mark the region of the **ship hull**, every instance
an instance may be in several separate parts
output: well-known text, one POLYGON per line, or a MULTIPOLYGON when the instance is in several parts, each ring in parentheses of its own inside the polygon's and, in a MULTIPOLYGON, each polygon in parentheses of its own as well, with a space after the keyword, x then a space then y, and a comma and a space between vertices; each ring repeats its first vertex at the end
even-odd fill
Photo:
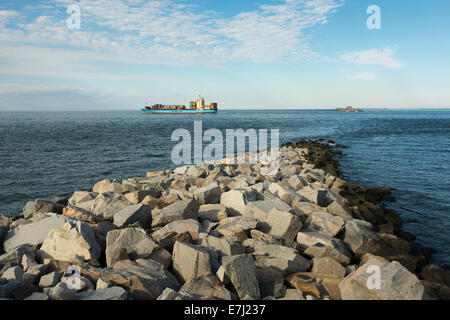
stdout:
POLYGON ((206 113, 208 114, 212 113, 216 113, 219 111, 215 110, 195 110, 191 109, 179 110, 165 110, 163 109, 157 110, 142 108, 141 111, 145 113, 152 114, 202 114, 206 113))

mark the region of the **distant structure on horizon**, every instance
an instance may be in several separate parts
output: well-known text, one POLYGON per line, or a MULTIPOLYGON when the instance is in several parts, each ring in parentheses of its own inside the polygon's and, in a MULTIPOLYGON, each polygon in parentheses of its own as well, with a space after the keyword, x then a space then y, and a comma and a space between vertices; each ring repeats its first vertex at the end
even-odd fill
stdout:
POLYGON ((205 104, 205 100, 199 95, 198 100, 189 102, 189 109, 184 105, 171 105, 155 104, 151 106, 146 106, 140 110, 144 111, 142 112, 157 114, 169 114, 169 113, 173 114, 206 113, 218 113, 218 104, 216 103, 205 104))
POLYGON ((351 107, 353 106, 348 106, 345 108, 336 108, 336 111, 343 112, 360 112, 364 111, 361 109, 351 107))

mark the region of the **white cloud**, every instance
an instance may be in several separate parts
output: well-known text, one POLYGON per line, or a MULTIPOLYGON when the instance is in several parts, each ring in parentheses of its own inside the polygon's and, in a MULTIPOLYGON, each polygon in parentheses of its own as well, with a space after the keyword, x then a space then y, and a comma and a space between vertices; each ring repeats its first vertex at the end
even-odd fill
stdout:
POLYGON ((379 66, 391 69, 402 68, 406 65, 395 59, 393 50, 388 47, 382 50, 378 49, 372 49, 368 50, 356 51, 344 54, 340 56, 340 60, 348 63, 357 64, 368 65, 379 66))
POLYGON ((57 0, 53 8, 39 9, 40 16, 31 21, 25 17, 13 28, 0 28, 0 39, 3 43, 63 48, 75 51, 89 51, 103 56, 105 61, 120 61, 150 64, 191 65, 219 66, 224 63, 237 60, 259 62, 271 62, 286 59, 301 59, 315 55, 308 47, 306 30, 316 25, 327 23, 327 19, 342 5, 344 0, 282 0, 280 4, 261 6, 252 11, 240 13, 233 17, 225 18, 218 13, 210 10, 204 11, 193 5, 185 5, 175 0, 132 1, 120 0, 81 0, 77 3, 81 9, 81 31, 69 31, 64 20, 69 16, 64 12, 67 6, 73 4, 73 0, 57 0))
POLYGON ((376 80, 376 74, 368 72, 364 72, 356 74, 352 75, 348 75, 346 78, 348 79, 355 80, 376 80))

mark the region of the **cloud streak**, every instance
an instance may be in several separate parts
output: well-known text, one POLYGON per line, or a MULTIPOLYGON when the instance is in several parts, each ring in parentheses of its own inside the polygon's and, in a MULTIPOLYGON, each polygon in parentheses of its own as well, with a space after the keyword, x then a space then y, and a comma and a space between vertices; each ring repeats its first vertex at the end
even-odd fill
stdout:
MULTIPOLYGON (((274 5, 265 5, 257 7, 253 11, 243 12, 231 17, 224 17, 218 12, 206 10, 174 0, 155 0, 151 1, 129 0, 80 0, 78 4, 82 10, 81 31, 72 31, 67 28, 65 20, 68 16, 64 10, 73 3, 73 0, 57 0, 55 4, 45 9, 39 8, 40 17, 29 20, 32 15, 17 17, 17 12, 4 10, 0 12, 0 25, 16 20, 15 25, 2 28, 0 32, 0 39, 2 43, 53 47, 72 51, 85 50, 101 54, 107 59, 149 64, 190 65, 216 66, 233 61, 272 62, 288 59, 302 59, 314 55, 308 47, 307 31, 314 26, 327 23, 328 19, 343 4, 343 0, 284 0, 274 5)), ((35 7, 30 6, 27 12, 32 12, 35 7)))
POLYGON ((340 61, 353 64, 368 65, 384 67, 390 69, 397 69, 402 68, 406 65, 394 58, 394 52, 391 48, 387 47, 382 50, 378 49, 374 49, 358 51, 349 52, 344 54, 340 56, 340 61))

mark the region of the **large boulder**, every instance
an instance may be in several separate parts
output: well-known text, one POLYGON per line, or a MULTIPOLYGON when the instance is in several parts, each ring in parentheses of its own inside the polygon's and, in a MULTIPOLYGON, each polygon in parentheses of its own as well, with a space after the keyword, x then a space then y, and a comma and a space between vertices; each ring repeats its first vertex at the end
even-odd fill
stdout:
POLYGON ((262 265, 267 266, 273 267, 279 270, 285 274, 307 271, 311 265, 310 261, 301 256, 295 249, 278 245, 271 244, 267 244, 261 241, 254 241, 254 250, 253 254, 257 263, 262 265))
POLYGON ((65 206, 55 202, 40 199, 36 199, 35 201, 28 202, 24 208, 23 211, 23 218, 28 219, 38 213, 49 213, 49 212, 61 214, 64 207, 65 206))
POLYGON ((159 212, 153 215, 152 226, 152 228, 161 227, 165 226, 165 225, 174 221, 186 219, 197 219, 199 209, 199 205, 198 201, 194 200, 181 200, 183 201, 178 201, 164 208, 159 212))
POLYGON ((328 191, 329 190, 321 188, 323 189, 311 190, 299 190, 298 192, 301 196, 314 203, 320 206, 321 207, 327 207, 328 203, 328 191))
POLYGON ((346 223, 345 228, 345 235, 343 241, 346 246, 358 257, 362 256, 367 253, 369 253, 380 256, 389 256, 393 254, 393 252, 391 248, 387 246, 385 242, 374 232, 370 230, 371 224, 367 222, 359 220, 351 220, 346 223))
POLYGON ((11 263, 15 265, 21 264, 22 260, 24 256, 28 257, 30 260, 34 260, 36 256, 36 253, 34 248, 30 245, 22 245, 15 248, 9 252, 5 253, 2 255, 0 255, 0 266, 5 265, 9 263, 11 263))
POLYGON ((345 222, 343 218, 339 216, 335 216, 328 213, 324 211, 319 211, 311 214, 308 218, 305 223, 305 229, 307 229, 321 233, 331 237, 334 237, 344 228, 345 222))
POLYGON ((230 216, 243 216, 247 203, 257 200, 257 192, 252 189, 234 189, 227 192, 221 194, 220 203, 224 205, 227 209, 227 214, 230 216))
POLYGON ((220 202, 221 192, 221 188, 216 184, 218 183, 212 183, 208 185, 203 187, 202 187, 194 192, 193 195, 194 199, 195 199, 201 204, 217 204, 220 202))
POLYGON ((284 238, 289 242, 294 241, 296 236, 298 232, 302 227, 302 223, 298 217, 286 211, 281 211, 277 209, 272 209, 269 213, 264 221, 262 231, 277 236, 284 238))
POLYGON ((275 182, 270 184, 268 190, 273 194, 285 202, 289 205, 292 205, 295 199, 307 202, 309 201, 298 193, 293 191, 286 187, 278 183, 275 183, 275 182))
POLYGON ((166 288, 170 288, 174 290, 179 290, 180 285, 176 278, 165 269, 164 265, 156 261, 149 259, 139 259, 135 261, 122 260, 115 263, 113 268, 101 268, 89 266, 85 266, 81 267, 81 274, 95 284, 100 279, 108 280, 115 286, 120 286, 128 290, 131 298, 139 300, 152 300, 161 295, 166 288))
POLYGON ((121 193, 122 191, 122 186, 120 182, 112 180, 106 179, 101 181, 100 181, 94 185, 92 191, 99 194, 108 192, 121 193))
POLYGON ((158 261, 167 267, 170 265, 171 256, 170 253, 165 250, 155 243, 151 237, 146 234, 145 230, 138 228, 126 228, 124 229, 114 230, 109 232, 106 239, 106 249, 105 253, 107 266, 112 267, 117 261, 129 259, 136 260, 141 258, 144 259, 152 259, 158 261))
POLYGON ((349 264, 351 259, 351 255, 348 251, 345 246, 340 239, 328 236, 315 231, 301 230, 297 235, 297 241, 302 249, 304 249, 304 253, 309 256, 316 257, 330 257, 334 259, 340 263, 345 265, 349 264))
POLYGON ((111 192, 103 193, 96 196, 96 198, 92 200, 83 202, 78 204, 77 206, 88 211, 93 213, 107 220, 112 220, 115 213, 127 207, 131 204, 122 194, 111 192))
POLYGON ((172 248, 176 241, 185 242, 195 242, 199 239, 199 235, 201 231, 201 227, 200 223, 196 220, 192 219, 188 219, 184 220, 180 220, 172 222, 159 229, 152 234, 152 238, 166 248, 172 248))
POLYGON ((32 245, 38 245, 43 243, 48 233, 53 229, 58 229, 62 227, 69 219, 57 216, 51 216, 32 223, 20 225, 15 228, 9 232, 5 238, 4 245, 4 250, 8 252, 12 251, 16 247, 27 244, 32 245))
POLYGON ((183 293, 195 296, 198 301, 198 299, 207 300, 213 300, 217 299, 224 300, 232 300, 233 295, 223 284, 217 277, 210 273, 208 273, 198 277, 190 280, 185 283, 180 289, 180 293, 184 294, 183 293))
POLYGON ((256 273, 255 264, 253 259, 251 255, 247 254, 242 255, 228 256, 223 257, 222 264, 225 270, 225 274, 227 275, 236 291, 240 299, 254 299, 258 300, 261 298, 258 281, 256 273))
POLYGON ((333 259, 328 257, 323 257, 321 258, 314 258, 313 261, 312 272, 318 274, 332 274, 342 278, 346 275, 346 270, 340 263, 333 259))
POLYGON ((78 300, 99 300, 103 301, 110 300, 126 300, 128 296, 128 294, 126 290, 121 287, 116 286, 108 288, 85 292, 78 294, 75 299, 78 300))
POLYGON ((79 263, 80 259, 83 261, 97 260, 100 256, 101 252, 101 248, 96 239, 91 227, 86 223, 78 221, 76 222, 66 222, 61 228, 51 230, 45 239, 40 250, 42 254, 46 257, 52 258, 56 260, 64 261, 74 263, 79 263))
POLYGON ((140 204, 136 204, 125 208, 114 214, 113 219, 114 219, 114 223, 118 228, 129 226, 133 226, 145 228, 150 228, 152 218, 151 214, 151 210, 148 205, 140 204))
POLYGON ((257 219, 262 221, 266 219, 271 210, 276 209, 287 212, 293 212, 292 208, 282 200, 276 197, 265 200, 261 200, 250 202, 246 205, 243 216, 257 219))
POLYGON ((224 219, 219 222, 219 226, 217 227, 216 231, 225 236, 232 236, 239 235, 248 230, 255 229, 258 225, 258 220, 239 216, 237 217, 231 217, 224 219))
POLYGON ((228 255, 232 256, 233 255, 244 254, 246 250, 244 246, 238 241, 233 237, 224 237, 220 238, 213 236, 209 235, 201 239, 200 245, 206 247, 212 248, 218 252, 223 256, 228 255))
POLYGON ((256 264, 256 272, 259 285, 260 292, 261 294, 261 298, 269 297, 280 298, 284 296, 286 292, 286 288, 284 285, 284 278, 283 273, 278 270, 278 269, 273 267, 256 264))
POLYGON ((83 221, 94 224, 100 222, 104 221, 102 218, 84 209, 74 206, 67 205, 63 210, 62 214, 70 219, 83 221))
POLYGON ((396 261, 389 263, 385 259, 381 259, 373 256, 370 260, 344 279, 339 285, 341 294, 343 300, 421 300, 425 298, 425 291, 424 287, 417 277, 396 261))
POLYGON ((69 200, 68 199, 68 204, 72 206, 76 206, 81 203, 84 202, 92 200, 96 197, 97 194, 92 192, 82 191, 77 191, 73 193, 73 194, 69 200))
POLYGON ((226 212, 226 208, 224 205, 220 204, 204 204, 206 205, 201 205, 199 208, 198 217, 201 221, 206 219, 211 221, 218 222, 228 217, 226 212))
POLYGON ((174 246, 173 251, 173 268, 174 272, 181 280, 185 282, 201 276, 211 272, 210 256, 208 252, 204 247, 182 243, 177 241, 174 246))

